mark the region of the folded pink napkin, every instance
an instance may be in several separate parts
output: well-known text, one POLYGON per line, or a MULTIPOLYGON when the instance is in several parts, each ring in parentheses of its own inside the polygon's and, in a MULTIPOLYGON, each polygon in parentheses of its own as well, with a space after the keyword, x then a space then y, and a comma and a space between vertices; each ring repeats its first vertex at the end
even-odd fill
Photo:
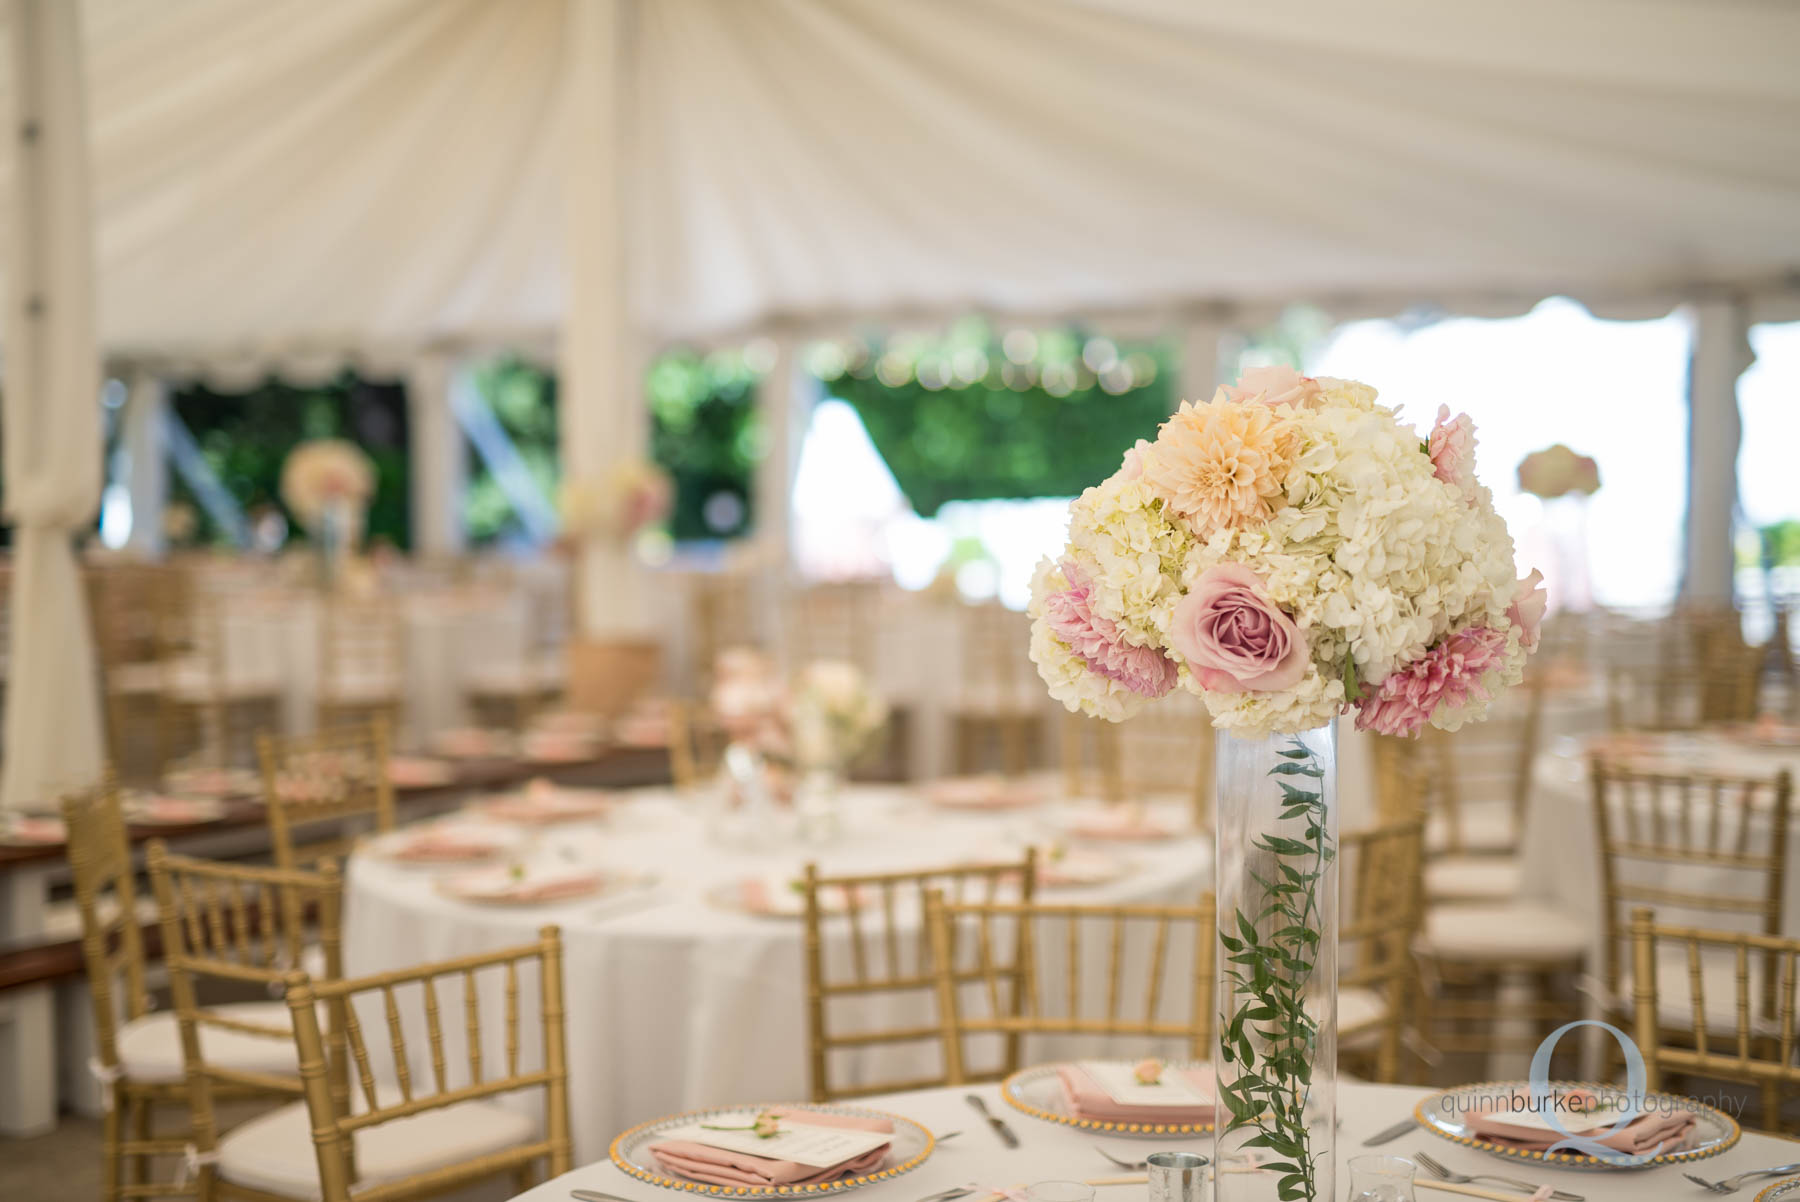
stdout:
POLYGON ((427 831, 404 840, 390 852, 391 858, 398 861, 425 863, 453 863, 484 859, 496 853, 500 845, 493 839, 476 834, 467 834, 445 831, 427 831))
MULTIPOLYGON (((1078 1064, 1064 1064, 1056 1068, 1069 1108, 1078 1117, 1104 1121, 1135 1123, 1196 1124, 1213 1122, 1216 1108, 1213 1104, 1150 1106, 1123 1105, 1117 1102, 1078 1064)), ((1183 1071, 1183 1078, 1210 1095, 1214 1092, 1215 1080, 1210 1068, 1201 1067, 1183 1071)))
POLYGON ((493 896, 504 900, 542 902, 582 897, 598 891, 603 882, 598 874, 569 875, 522 881, 496 892, 493 896))
MULTIPOLYGON (((1595 1128, 1587 1132, 1573 1129, 1573 1123, 1565 1122, 1573 1134, 1593 1137, 1609 1149, 1630 1155, 1650 1154, 1661 1145, 1667 1150, 1681 1142, 1696 1124, 1697 1116, 1689 1110, 1644 1113, 1612 1136, 1600 1136, 1608 1127, 1595 1128)), ((1507 1122, 1503 1114, 1475 1114, 1470 1116, 1470 1126, 1477 1138, 1522 1151, 1546 1151, 1567 1137, 1553 1131, 1544 1131, 1507 1122)))
POLYGON ((944 808, 1003 809, 1035 806, 1046 800, 1046 791, 1040 784, 1030 781, 1011 780, 997 775, 947 778, 932 783, 925 789, 931 804, 944 808))
MULTIPOLYGON (((690 1141, 675 1140, 649 1145, 649 1151, 664 1170, 695 1181, 732 1186, 778 1186, 821 1183, 872 1171, 882 1163, 890 1145, 884 1144, 861 1156, 829 1168, 819 1169, 793 1162, 732 1152, 690 1141)), ((778 1106, 770 1111, 789 1122, 826 1126, 851 1127, 869 1131, 892 1132, 892 1125, 887 1120, 829 1113, 778 1106)))

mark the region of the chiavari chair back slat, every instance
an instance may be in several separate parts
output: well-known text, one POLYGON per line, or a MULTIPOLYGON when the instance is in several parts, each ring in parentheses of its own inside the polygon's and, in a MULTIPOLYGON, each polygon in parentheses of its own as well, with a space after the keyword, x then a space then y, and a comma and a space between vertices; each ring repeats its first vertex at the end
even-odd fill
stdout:
POLYGON ((1665 1074, 1680 1074, 1746 1084, 1762 1090, 1764 1126, 1776 1130, 1782 1101, 1800 1089, 1800 1059, 1796 1059, 1797 982, 1800 978, 1800 939, 1658 924, 1650 907, 1635 907, 1629 921, 1634 1039, 1644 1059, 1647 1090, 1663 1089, 1665 1074), (1666 994, 1664 977, 1687 978, 1666 994), (1727 972, 1708 973, 1708 962, 1728 964, 1727 972))
POLYGON ((1124 1037, 1176 1046, 1189 1058, 1205 1058, 1211 1042, 1215 952, 1215 903, 1210 893, 1194 906, 1052 904, 1040 902, 953 902, 934 889, 925 898, 949 1084, 973 1080, 964 1041, 973 1036, 1000 1036, 1015 1050, 1024 1037, 1054 1035, 1124 1037), (1180 988, 1170 988, 1183 948, 1191 958, 1185 1003, 1180 988), (1142 1004, 1129 1002, 1124 988, 1134 965, 1143 969, 1142 1004), (1016 948, 1016 960, 997 959, 992 950, 1006 941, 1016 948), (1094 942, 1102 945, 1103 968, 1083 961, 1094 942), (1052 973, 1051 957, 1062 956, 1064 973, 1052 973))
POLYGON ((1397 1081, 1402 1038, 1410 1020, 1417 981, 1414 942, 1422 920, 1423 890, 1424 820, 1420 815, 1345 835, 1340 839, 1344 920, 1339 927, 1339 995, 1358 989, 1373 995, 1373 1014, 1367 1020, 1340 1028, 1340 1046, 1348 1050, 1368 1041, 1374 1044, 1375 1080, 1397 1081))
MULTIPOLYGON (((1590 762, 1605 929, 1604 967, 1606 988, 1616 998, 1621 987, 1632 908, 1650 905, 1715 916, 1735 916, 1738 927, 1768 938, 1781 935, 1789 824, 1792 805, 1792 777, 1784 770, 1773 777, 1645 772, 1596 756, 1590 762), (1694 869, 1692 885, 1670 884, 1671 878, 1682 868, 1694 869)), ((1774 1004, 1770 993, 1764 1010, 1774 1004)))
POLYGON ((89 980, 96 1039, 96 1059, 107 1072, 116 1072, 119 1064, 117 1041, 120 1026, 149 1012, 150 1006, 140 913, 127 829, 116 784, 109 774, 95 789, 64 797, 61 804, 67 831, 67 852, 76 904, 81 922, 83 953, 89 980))
POLYGON ((306 857, 338 854, 342 849, 337 840, 318 848, 300 848, 295 841, 298 829, 332 821, 341 825, 362 819, 379 832, 392 831, 396 824, 393 789, 388 770, 390 747, 388 725, 378 717, 368 723, 296 736, 260 735, 257 743, 274 859, 279 866, 298 867, 306 857))
MULTIPOLYGON (((823 1102, 945 1083, 945 1075, 895 1082, 863 1079, 851 1086, 835 1082, 834 1054, 912 1043, 937 1043, 942 1027, 933 1022, 880 1026, 864 1021, 847 1030, 839 1027, 839 1010, 880 1000, 909 999, 924 1006, 933 1005, 937 986, 933 945, 924 926, 927 895, 936 892, 956 899, 992 903, 1007 897, 1029 901, 1035 894, 1037 869, 1036 849, 1028 849, 1022 861, 960 865, 938 869, 827 876, 809 863, 797 885, 802 893, 807 992, 811 1100, 823 1102)), ((1010 959, 1015 977, 1022 962, 1016 946, 1010 959)), ((1016 1042, 1008 1047, 1008 1064, 1017 1062, 1016 1042)), ((970 980, 974 975, 965 971, 959 979, 970 980)), ((990 962, 997 949, 986 948, 990 962)))
POLYGON ((348 980, 316 982, 299 973, 288 975, 286 993, 317 1161, 322 1202, 394 1202, 444 1192, 509 1171, 522 1183, 535 1165, 544 1165, 547 1179, 569 1171, 572 1158, 560 929, 546 925, 532 944, 348 980), (527 1092, 543 1091, 545 1120, 541 1130, 497 1149, 460 1152, 452 1147, 438 1166, 393 1180, 360 1182, 353 1151, 358 1136, 392 1122, 527 1092), (420 999, 430 1073, 414 1077, 416 1046, 409 1047, 400 994, 420 999), (540 1042, 534 1067, 525 1055, 525 1008, 520 997, 533 974, 537 980, 540 1042), (459 1031, 466 1057, 451 1061, 446 1016, 455 1010, 438 996, 443 982, 454 982, 464 1001, 459 1031), (500 1064, 483 1060, 484 1016, 500 1020, 500 1064), (488 983, 501 989, 501 1006, 484 1008, 478 995, 488 983), (321 1028, 320 1008, 328 1015, 321 1028))
POLYGON ((385 718, 391 728, 399 726, 405 667, 405 636, 398 605, 393 600, 364 602, 331 597, 322 606, 319 634, 318 721, 321 727, 375 717, 385 718))

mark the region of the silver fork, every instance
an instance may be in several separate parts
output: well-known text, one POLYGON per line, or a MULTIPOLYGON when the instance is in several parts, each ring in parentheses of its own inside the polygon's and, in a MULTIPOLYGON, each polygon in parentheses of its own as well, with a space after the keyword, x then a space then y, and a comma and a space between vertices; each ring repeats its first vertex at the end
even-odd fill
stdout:
POLYGON ((1690 1173, 1683 1173, 1687 1179, 1716 1194, 1729 1194, 1737 1192, 1744 1181, 1754 1178, 1769 1176, 1777 1176, 1800 1172, 1800 1163, 1796 1163, 1747 1172, 1715 1182, 1710 1181, 1690 1173))
POLYGON ((1128 1161, 1115 1156, 1099 1145, 1094 1145, 1096 1152, 1120 1168, 1129 1171, 1143 1171, 1148 1169, 1147 1160, 1128 1161))
MULTIPOLYGON (((1463 1174, 1454 1172, 1425 1153, 1419 1152, 1413 1156, 1414 1161, 1438 1178, 1453 1184, 1469 1184, 1483 1181, 1501 1183, 1528 1193, 1534 1193, 1540 1188, 1539 1184, 1518 1179, 1492 1174, 1463 1174)), ((1560 1202, 1585 1202, 1584 1196, 1554 1189, 1550 1196, 1560 1202)))

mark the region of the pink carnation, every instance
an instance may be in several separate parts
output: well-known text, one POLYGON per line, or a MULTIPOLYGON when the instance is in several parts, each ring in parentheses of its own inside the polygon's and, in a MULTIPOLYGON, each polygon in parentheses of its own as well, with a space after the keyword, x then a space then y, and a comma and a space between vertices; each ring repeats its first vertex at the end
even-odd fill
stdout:
POLYGON ((1503 665, 1508 640, 1502 631, 1483 626, 1456 631, 1411 664, 1389 675, 1361 705, 1356 728, 1394 736, 1417 736, 1440 706, 1459 708, 1473 698, 1490 696, 1482 677, 1503 665))
POLYGON ((1223 390, 1226 400, 1236 402, 1259 400, 1268 405, 1290 404, 1296 407, 1302 407, 1322 390, 1314 378, 1304 376, 1291 367, 1281 365, 1255 368, 1244 372, 1235 385, 1225 386, 1223 390))
POLYGON ((1428 437, 1428 452, 1433 464, 1434 474, 1439 480, 1462 487, 1472 483, 1475 442, 1474 424, 1468 414, 1459 414, 1452 420, 1447 405, 1440 405, 1435 424, 1428 437))
POLYGON ((1179 669, 1155 648, 1131 645, 1123 640, 1114 622, 1092 612, 1086 578, 1073 562, 1065 560, 1061 567, 1070 587, 1049 595, 1045 601, 1045 618, 1051 632, 1074 652, 1096 674, 1119 683, 1144 697, 1161 698, 1176 686, 1179 669))

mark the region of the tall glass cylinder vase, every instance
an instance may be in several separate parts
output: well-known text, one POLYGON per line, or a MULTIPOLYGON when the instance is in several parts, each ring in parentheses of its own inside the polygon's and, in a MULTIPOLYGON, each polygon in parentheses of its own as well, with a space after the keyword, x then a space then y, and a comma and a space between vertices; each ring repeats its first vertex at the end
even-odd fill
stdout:
POLYGON ((1337 824, 1335 724, 1300 733, 1248 740, 1218 732, 1215 762, 1219 959, 1214 1061, 1218 1076, 1220 1111, 1215 1138, 1216 1202, 1327 1202, 1334 1199, 1336 1058, 1337 824))

